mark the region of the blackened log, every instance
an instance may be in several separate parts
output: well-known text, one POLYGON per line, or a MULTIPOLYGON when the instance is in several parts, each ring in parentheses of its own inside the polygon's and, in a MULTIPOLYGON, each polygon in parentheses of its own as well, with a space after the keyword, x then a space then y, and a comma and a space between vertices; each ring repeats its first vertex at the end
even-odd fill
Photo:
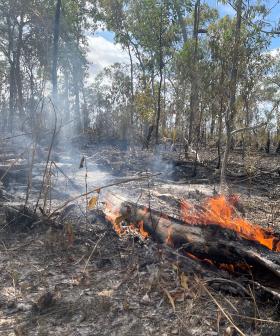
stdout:
MULTIPOLYGON (((178 250, 184 255, 190 255, 196 257, 202 261, 206 259, 218 266, 224 264, 236 266, 242 264, 247 266, 247 271, 257 279, 267 286, 275 287, 280 286, 280 253, 272 251, 255 241, 246 240, 232 230, 222 228, 221 226, 214 224, 189 225, 180 220, 151 209, 147 209, 130 202, 124 202, 121 208, 121 214, 125 222, 140 226, 142 222, 144 228, 155 241, 169 245, 178 250)), ((279 242, 279 237, 276 236, 274 241, 279 242)))

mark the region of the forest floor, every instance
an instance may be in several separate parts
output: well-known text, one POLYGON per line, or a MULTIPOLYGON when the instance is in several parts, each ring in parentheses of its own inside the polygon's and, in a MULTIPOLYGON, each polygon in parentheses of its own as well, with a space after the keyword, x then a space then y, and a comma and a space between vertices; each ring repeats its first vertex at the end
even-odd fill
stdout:
MULTIPOLYGON (((31 335, 130 335, 242 335, 280 335, 279 303, 260 296, 252 290, 249 296, 234 288, 223 287, 218 281, 215 286, 207 286, 207 279, 193 271, 182 273, 174 259, 170 258, 167 248, 154 242, 149 238, 144 240, 133 231, 122 238, 118 236, 102 214, 103 199, 107 199, 118 204, 128 199, 175 216, 179 214, 179 203, 182 198, 198 202, 217 193, 219 176, 214 163, 215 152, 200 150, 200 162, 196 177, 192 176, 192 162, 184 160, 176 153, 165 151, 161 154, 137 149, 122 150, 115 146, 86 146, 68 150, 58 146, 53 159, 58 167, 52 178, 52 209, 60 205, 70 197, 124 178, 138 177, 148 173, 162 173, 151 180, 134 181, 102 191, 96 209, 85 210, 86 199, 82 198, 58 217, 58 225, 50 228, 48 221, 41 217, 38 225, 31 212, 27 212, 24 217, 16 217, 14 208, 23 202, 28 168, 21 174, 25 162, 20 160, 10 169, 3 180, 0 210, 0 335, 18 336, 31 335), (78 169, 82 155, 86 157, 84 168, 78 169)), ((280 231, 280 195, 279 156, 253 152, 245 161, 237 151, 231 155, 228 178, 230 191, 239 195, 242 203, 242 212, 251 222, 280 231)), ((29 203, 34 206, 42 178, 44 162, 38 160, 33 169, 34 181, 29 203)), ((6 151, 1 168, 4 172, 11 159, 6 151)), ((219 270, 217 278, 223 273, 234 281, 234 276, 219 270)), ((47 157, 46 149, 41 156, 47 157)))

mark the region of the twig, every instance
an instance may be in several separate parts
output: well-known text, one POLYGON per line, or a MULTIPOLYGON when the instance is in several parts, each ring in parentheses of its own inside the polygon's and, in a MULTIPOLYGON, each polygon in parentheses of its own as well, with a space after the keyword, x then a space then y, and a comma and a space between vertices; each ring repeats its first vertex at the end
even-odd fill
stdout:
POLYGON ((99 238, 91 252, 86 262, 82 272, 85 273, 86 269, 91 258, 93 254, 101 240, 105 237, 106 232, 104 233, 103 234, 100 238, 99 238))
POLYGON ((80 190, 81 188, 75 184, 69 176, 54 162, 56 161, 52 161, 52 163, 61 174, 69 181, 74 188, 80 190))
POLYGON ((244 292, 245 293, 249 296, 251 296, 250 292, 243 286, 239 283, 235 281, 223 278, 213 278, 205 280, 205 283, 213 282, 217 281, 215 282, 224 282, 228 283, 233 284, 241 288, 244 292))
POLYGON ((269 323, 276 324, 280 324, 280 321, 276 321, 264 319, 252 317, 247 316, 233 313, 231 315, 242 318, 251 320, 260 322, 269 323))
POLYGON ((27 187, 25 202, 25 206, 27 206, 28 201, 30 193, 32 186, 32 175, 34 163, 35 157, 36 145, 37 139, 36 139, 33 144, 32 155, 29 171, 27 187))
POLYGON ((234 130, 231 133, 231 135, 233 135, 240 132, 254 130, 262 127, 267 125, 266 121, 265 123, 264 121, 263 123, 255 125, 256 126, 250 126, 234 130))
POLYGON ((240 335, 245 336, 247 336, 238 328, 239 327, 235 325, 230 316, 226 313, 224 309, 220 304, 210 292, 203 283, 198 281, 198 279, 196 279, 196 282, 201 285, 201 286, 204 290, 209 296, 213 301, 218 308, 219 308, 221 312, 224 316, 229 322, 232 326, 240 335))
POLYGON ((22 136, 28 135, 32 135, 32 132, 27 132, 29 133, 24 133, 8 137, 4 138, 1 138, 0 141, 3 141, 15 138, 22 136))
POLYGON ((78 199, 86 196, 106 188, 123 184, 130 183, 128 182, 140 181, 144 180, 148 178, 154 177, 159 175, 162 173, 158 173, 153 175, 136 178, 132 178, 114 182, 107 185, 102 186, 94 189, 85 193, 79 195, 75 197, 69 199, 64 203, 55 209, 54 210, 49 216, 50 217, 54 215, 54 213, 55 213, 63 208, 70 203, 77 200, 78 199))
POLYGON ((44 188, 45 180, 47 174, 50 158, 52 150, 54 143, 55 138, 57 133, 57 114, 54 105, 53 106, 53 107, 55 115, 55 123, 53 132, 51 142, 49 147, 47 159, 44 172, 43 177, 41 188, 39 194, 34 211, 34 213, 35 213, 38 207, 41 196, 44 188))

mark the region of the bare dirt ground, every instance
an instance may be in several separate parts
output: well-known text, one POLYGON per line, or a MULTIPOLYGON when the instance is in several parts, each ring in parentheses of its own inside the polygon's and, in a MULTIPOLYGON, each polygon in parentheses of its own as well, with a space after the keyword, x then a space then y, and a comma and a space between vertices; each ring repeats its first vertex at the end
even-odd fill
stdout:
MULTIPOLYGON (((235 283, 235 275, 220 270, 214 279, 215 270, 211 269, 208 277, 196 272, 196 267, 182 271, 174 257, 170 255, 169 249, 148 239, 144 240, 134 231, 124 237, 119 238, 102 214, 102 200, 108 197, 117 203, 129 199, 179 217, 179 200, 185 198, 197 202, 216 193, 218 189, 218 173, 215 169, 215 153, 200 151, 201 163, 196 177, 192 177, 192 163, 180 160, 178 153, 165 153, 160 155, 135 149, 124 151, 116 147, 97 147, 92 146, 75 151, 75 157, 68 161, 59 154, 55 159, 61 169, 71 180, 64 177, 59 178, 54 174, 52 186, 52 207, 62 204, 70 196, 115 181, 119 178, 138 177, 148 172, 162 174, 150 180, 132 182, 102 191, 97 208, 86 213, 85 198, 79 199, 69 211, 61 214, 53 226, 46 220, 39 223, 28 212, 26 217, 17 217, 11 209, 18 203, 18 197, 24 197, 22 185, 27 182, 17 174, 17 164, 10 170, 3 182, 8 193, 2 192, 0 235, 0 335, 117 335, 264 335, 280 335, 279 302, 260 295, 252 288, 244 290, 235 283), (82 155, 86 156, 88 165, 87 180, 85 180, 85 169, 77 169, 82 155), (234 281, 230 284, 221 282, 221 273, 226 279, 234 281)), ((243 214, 252 222, 280 231, 280 197, 279 156, 252 153, 244 164, 241 155, 236 152, 231 157, 228 178, 232 192, 240 194, 243 214)), ((35 201, 44 164, 34 167, 34 186, 31 194, 30 205, 35 201)))

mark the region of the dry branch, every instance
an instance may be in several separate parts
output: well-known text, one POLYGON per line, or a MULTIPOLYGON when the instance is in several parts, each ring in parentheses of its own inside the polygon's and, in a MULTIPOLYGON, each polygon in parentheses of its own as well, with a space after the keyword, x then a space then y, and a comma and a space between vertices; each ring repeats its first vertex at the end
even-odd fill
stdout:
POLYGON ((109 184, 102 186, 81 194, 75 197, 69 199, 65 202, 53 210, 49 216, 50 217, 51 217, 60 210, 62 209, 70 203, 71 203, 81 198, 89 195, 93 193, 99 192, 100 190, 115 186, 132 182, 142 181, 160 175, 160 173, 155 174, 146 176, 145 176, 134 178, 125 179, 118 181, 113 182, 109 184))

